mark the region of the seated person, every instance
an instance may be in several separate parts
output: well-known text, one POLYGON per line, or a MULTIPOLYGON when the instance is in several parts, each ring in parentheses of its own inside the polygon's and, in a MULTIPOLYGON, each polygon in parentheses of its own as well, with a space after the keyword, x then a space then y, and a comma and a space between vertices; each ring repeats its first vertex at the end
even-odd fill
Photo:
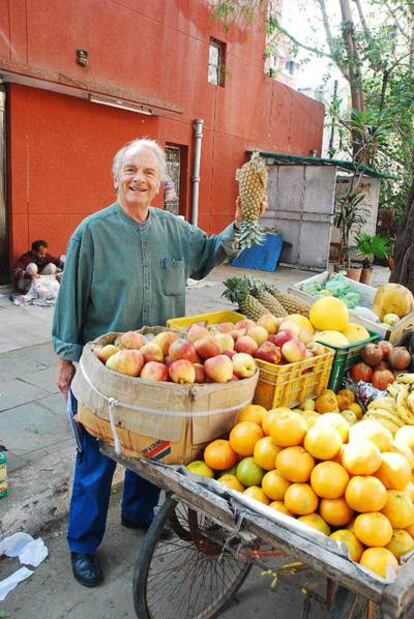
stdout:
POLYGON ((60 273, 63 269, 64 264, 61 260, 50 255, 47 251, 48 245, 46 241, 42 240, 37 240, 32 243, 30 251, 20 257, 14 268, 13 273, 15 284, 18 290, 25 292, 29 290, 33 279, 37 278, 41 275, 48 275, 60 273))

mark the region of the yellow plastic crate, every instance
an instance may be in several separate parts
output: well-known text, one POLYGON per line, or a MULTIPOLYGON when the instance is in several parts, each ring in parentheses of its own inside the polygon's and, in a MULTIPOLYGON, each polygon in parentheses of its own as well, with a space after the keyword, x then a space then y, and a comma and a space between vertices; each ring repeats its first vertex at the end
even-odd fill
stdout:
POLYGON ((326 352, 320 355, 297 362, 284 365, 277 365, 264 361, 256 359, 260 372, 259 379, 254 396, 253 403, 261 405, 267 409, 271 409, 280 406, 294 407, 299 405, 304 399, 318 396, 326 390, 329 382, 334 356, 333 351, 325 347, 326 352))
POLYGON ((231 322, 236 323, 241 320, 245 319, 245 316, 237 312, 229 310, 222 311, 217 311, 205 313, 202 314, 170 319, 166 322, 169 328, 180 329, 185 329, 191 325, 197 323, 203 323, 206 325, 217 324, 225 322, 231 322))

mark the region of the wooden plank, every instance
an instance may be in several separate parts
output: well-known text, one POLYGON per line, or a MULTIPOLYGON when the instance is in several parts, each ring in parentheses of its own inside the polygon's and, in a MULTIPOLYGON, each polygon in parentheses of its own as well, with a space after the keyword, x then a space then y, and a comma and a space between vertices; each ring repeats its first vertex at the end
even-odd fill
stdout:
POLYGON ((386 589, 384 595, 382 607, 386 613, 393 617, 405 616, 409 618, 414 616, 413 608, 414 606, 414 557, 409 562, 402 567, 395 582, 389 585, 386 589), (406 613, 411 609, 411 614, 406 613))

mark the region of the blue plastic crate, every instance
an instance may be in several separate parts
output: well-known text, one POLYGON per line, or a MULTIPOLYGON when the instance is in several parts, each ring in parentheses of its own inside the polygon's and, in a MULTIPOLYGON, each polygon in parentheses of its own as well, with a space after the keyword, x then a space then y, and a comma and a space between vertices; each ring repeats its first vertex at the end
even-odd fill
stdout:
POLYGON ((255 269, 266 271, 273 271, 277 270, 279 260, 283 244, 283 236, 280 234, 274 234, 268 233, 264 242, 262 245, 255 245, 250 248, 244 250, 235 258, 231 261, 231 265, 242 268, 255 269))

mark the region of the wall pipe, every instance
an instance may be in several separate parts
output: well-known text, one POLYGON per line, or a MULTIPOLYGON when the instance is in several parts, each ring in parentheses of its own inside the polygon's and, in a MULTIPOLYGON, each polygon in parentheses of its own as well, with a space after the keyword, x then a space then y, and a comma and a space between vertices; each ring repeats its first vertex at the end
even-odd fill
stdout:
POLYGON ((201 157, 201 152, 203 133, 203 127, 204 121, 201 119, 196 119, 193 123, 194 149, 191 183, 191 223, 198 226, 199 200, 200 171, 201 157))

